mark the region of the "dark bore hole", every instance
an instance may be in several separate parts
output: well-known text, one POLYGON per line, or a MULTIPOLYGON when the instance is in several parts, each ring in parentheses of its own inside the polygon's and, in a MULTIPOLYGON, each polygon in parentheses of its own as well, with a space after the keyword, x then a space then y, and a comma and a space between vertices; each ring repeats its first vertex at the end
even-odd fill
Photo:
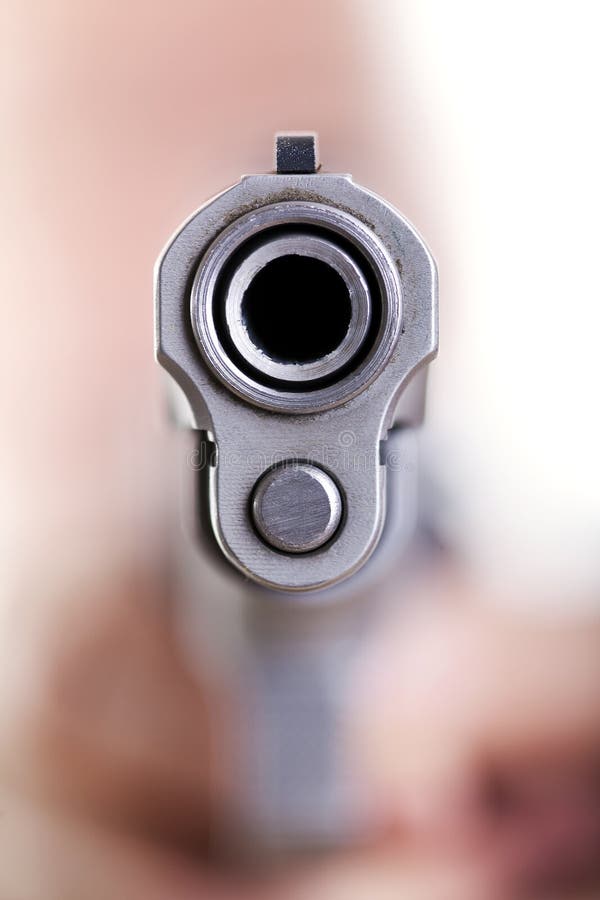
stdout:
POLYGON ((256 346, 275 361, 286 363, 304 363, 318 360, 337 348, 347 333, 351 317, 351 304, 347 285, 343 279, 331 266, 315 258, 296 255, 277 257, 265 265, 256 275, 246 290, 242 303, 242 316, 250 337, 256 346))

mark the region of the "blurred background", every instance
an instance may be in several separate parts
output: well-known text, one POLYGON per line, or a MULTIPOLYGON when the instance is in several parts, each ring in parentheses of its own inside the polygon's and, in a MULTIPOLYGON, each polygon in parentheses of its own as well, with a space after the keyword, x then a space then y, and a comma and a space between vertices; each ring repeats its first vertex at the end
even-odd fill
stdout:
MULTIPOLYGON (((599 178, 597 7, 593 2, 484 4, 375 0, 171 2, 6 2, 2 30, 2 367, 0 693, 0 900, 229 896, 292 897, 524 897, 593 898, 600 889, 600 502, 598 409, 600 300, 595 272, 599 178), (269 171, 275 130, 318 130, 324 169, 344 171, 397 206, 425 237, 440 269, 441 350, 430 372, 427 419, 422 437, 428 521, 438 546, 406 574, 391 576, 361 641, 351 638, 352 666, 339 699, 339 754, 334 764, 361 794, 361 839, 325 858, 316 853, 251 877, 209 861, 233 806, 246 747, 238 729, 246 594, 238 583, 206 561, 190 537, 189 439, 167 426, 162 376, 153 360, 152 266, 162 246, 184 217, 243 173, 269 171)), ((330 621, 315 633, 339 633, 330 621)))

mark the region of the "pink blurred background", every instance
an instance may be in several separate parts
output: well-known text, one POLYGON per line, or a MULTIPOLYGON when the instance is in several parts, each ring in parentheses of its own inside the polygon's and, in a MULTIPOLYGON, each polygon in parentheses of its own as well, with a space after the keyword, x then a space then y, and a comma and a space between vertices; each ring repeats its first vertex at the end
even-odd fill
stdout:
MULTIPOLYGON (((345 171, 395 204, 425 237, 439 263, 441 289, 441 353, 432 369, 424 443, 439 502, 435 520, 449 556, 415 588, 414 619, 382 623, 369 648, 352 710, 352 743, 376 795, 397 798, 398 817, 377 850, 260 888, 258 896, 427 897, 474 896, 514 896, 498 872, 539 870, 562 852, 569 876, 541 879, 560 900, 597 896, 598 825, 600 541, 600 435, 598 403, 600 305, 595 271, 599 177, 597 10, 593 3, 494 4, 344 0, 113 3, 6 2, 2 35, 2 158, 3 404, 0 640, 4 665, 0 701, 0 778, 8 796, 0 843, 1 900, 77 900, 113 896, 240 896, 257 888, 214 881, 157 863, 156 848, 123 847, 112 824, 126 818, 137 843, 150 814, 143 803, 130 823, 116 800, 107 824, 97 812, 99 795, 126 796, 149 733, 176 731, 194 715, 196 679, 182 691, 177 649, 163 650, 164 615, 177 585, 173 546, 179 543, 181 438, 167 429, 162 378, 152 356, 152 267, 168 236, 192 210, 244 173, 270 170, 272 134, 285 129, 318 130, 324 168, 345 171), (125 683, 139 682, 141 694, 117 717, 129 768, 96 770, 85 753, 65 754, 90 727, 64 699, 63 681, 107 685, 121 657, 135 660, 110 690, 111 704, 125 683), (472 796, 481 767, 493 772, 523 812, 494 832, 472 796), (156 717, 139 732, 129 711, 146 703, 156 717), (76 803, 66 802, 70 765, 82 776, 76 803), (63 743, 46 744, 55 702, 63 743), (169 705, 184 710, 176 726, 160 717, 169 705), (107 630, 113 637, 90 653, 86 642, 107 630), (161 612, 152 627, 141 626, 148 608, 161 612), (479 863, 492 857, 482 889, 479 863)), ((168 741, 158 765, 174 810, 186 792, 187 762, 171 759, 168 741)), ((236 591, 218 572, 204 574, 208 608, 226 607, 236 591)), ((102 762, 104 735, 113 720, 100 705, 92 744, 102 762)))

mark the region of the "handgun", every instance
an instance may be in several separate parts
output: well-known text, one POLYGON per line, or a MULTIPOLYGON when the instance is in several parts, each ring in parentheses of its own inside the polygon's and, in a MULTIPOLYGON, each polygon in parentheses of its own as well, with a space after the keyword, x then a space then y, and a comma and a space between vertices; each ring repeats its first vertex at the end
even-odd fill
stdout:
POLYGON ((335 763, 337 695, 345 663, 338 652, 362 630, 348 600, 369 595, 373 572, 384 573, 406 553, 418 516, 415 430, 423 420, 427 366, 438 350, 437 274, 434 259, 414 227, 389 203, 353 181, 352 176, 322 171, 315 133, 276 134, 273 172, 247 176, 206 203, 179 228, 158 260, 155 280, 156 354, 187 403, 184 419, 198 436, 198 535, 242 582, 254 612, 250 631, 254 674, 244 685, 253 713, 242 741, 246 787, 245 830, 255 844, 313 846, 336 841, 353 828, 348 794, 335 763))

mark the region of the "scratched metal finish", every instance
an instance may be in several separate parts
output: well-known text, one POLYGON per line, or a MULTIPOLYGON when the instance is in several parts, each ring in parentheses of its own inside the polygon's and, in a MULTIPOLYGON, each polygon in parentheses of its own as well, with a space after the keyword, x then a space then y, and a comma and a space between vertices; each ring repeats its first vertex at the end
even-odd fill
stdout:
POLYGON ((320 468, 303 462, 277 467, 267 472, 259 482, 254 494, 252 506, 254 522, 260 533, 268 544, 286 553, 304 553, 317 549, 331 539, 340 524, 342 513, 342 500, 338 489, 332 479, 320 468))
MULTIPOLYGON (((412 381, 418 411, 422 382, 418 371, 437 351, 437 288, 435 263, 418 233, 390 204, 353 182, 349 175, 319 174, 274 174, 249 176, 209 202, 186 222, 166 248, 156 269, 156 342, 158 359, 180 385, 188 400, 195 427, 207 430, 219 449, 210 476, 210 513, 215 536, 227 560, 259 584, 289 592, 299 592, 297 599, 311 603, 308 591, 333 585, 360 569, 378 543, 385 517, 385 466, 381 464, 381 440, 385 440, 405 388, 412 381), (369 372, 363 383, 352 379, 343 398, 338 395, 325 397, 329 408, 305 406, 303 412, 261 408, 237 395, 218 378, 199 350, 192 323, 190 288, 203 258, 219 234, 242 217, 255 215, 260 222, 266 209, 278 206, 278 215, 298 208, 322 210, 325 206, 351 218, 370 233, 393 267, 388 277, 400 284, 402 304, 400 329, 383 367, 369 372), (307 555, 282 552, 268 545, 257 533, 250 516, 250 503, 254 488, 268 468, 285 460, 307 460, 328 470, 340 487, 345 503, 344 523, 333 540, 307 555)), ((265 405, 278 406, 278 399, 265 395, 265 405)))

